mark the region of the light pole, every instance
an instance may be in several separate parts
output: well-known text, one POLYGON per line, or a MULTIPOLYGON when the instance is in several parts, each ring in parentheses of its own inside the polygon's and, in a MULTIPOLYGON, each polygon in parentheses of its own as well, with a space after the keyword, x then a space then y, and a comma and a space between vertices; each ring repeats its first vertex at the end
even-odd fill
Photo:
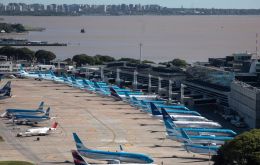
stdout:
POLYGON ((141 43, 139 44, 140 54, 140 58, 139 61, 141 65, 142 55, 142 48, 143 44, 141 43))

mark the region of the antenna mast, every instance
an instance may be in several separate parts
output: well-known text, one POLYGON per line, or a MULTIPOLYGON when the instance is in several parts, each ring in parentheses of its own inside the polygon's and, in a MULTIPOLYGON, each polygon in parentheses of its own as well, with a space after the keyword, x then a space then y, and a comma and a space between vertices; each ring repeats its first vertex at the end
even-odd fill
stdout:
POLYGON ((256 33, 256 56, 258 60, 258 33, 256 33))

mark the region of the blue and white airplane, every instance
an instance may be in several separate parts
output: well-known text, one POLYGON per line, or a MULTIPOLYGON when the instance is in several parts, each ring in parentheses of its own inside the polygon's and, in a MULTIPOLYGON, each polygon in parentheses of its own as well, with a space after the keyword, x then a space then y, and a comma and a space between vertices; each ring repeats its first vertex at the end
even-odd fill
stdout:
MULTIPOLYGON (((187 110, 169 109, 161 108, 161 110, 165 110, 166 112, 171 114, 173 115, 177 114, 176 115, 178 114, 179 115, 188 115, 197 116, 201 116, 198 112, 194 111, 187 110)), ((149 108, 150 106, 150 110, 142 110, 145 112, 152 113, 152 112, 151 108, 156 108, 154 109, 159 110, 155 104, 153 103, 149 103, 155 105, 151 107, 150 105, 149 108)))
POLYGON ((41 74, 43 79, 48 80, 50 80, 56 83, 64 83, 64 81, 63 77, 58 77, 54 74, 52 70, 47 71, 50 73, 48 74, 41 74))
MULTIPOLYGON (((75 165, 91 165, 88 163, 86 163, 88 162, 84 160, 79 153, 75 150, 71 150, 72 156, 73 156, 73 160, 75 165)), ((124 162, 124 165, 146 165, 148 164, 135 164, 137 163, 131 164, 133 163, 129 164, 128 163, 126 164, 124 162)), ((119 165, 117 164, 109 164, 112 165, 119 165)), ((94 165, 99 165, 97 164, 96 164, 94 165)), ((152 165, 151 163, 150 165, 152 165)), ((154 163, 153 165, 155 165, 154 163)))
POLYGON ((11 97, 11 81, 8 81, 0 90, 0 98, 3 99, 1 98, 11 97))
POLYGON ((76 133, 73 133, 73 137, 76 144, 77 151, 83 156, 88 158, 93 159, 99 160, 106 161, 110 163, 114 163, 119 164, 122 162, 135 163, 140 163, 149 164, 154 162, 152 158, 151 158, 147 155, 142 154, 138 153, 133 153, 121 151, 117 152, 111 152, 107 151, 97 150, 90 149, 84 146, 84 145, 79 138, 76 133))
POLYGON ((42 101, 37 109, 32 109, 34 110, 30 109, 6 109, 6 111, 0 116, 2 117, 11 118, 13 114, 31 114, 31 115, 44 113, 47 112, 43 110, 44 102, 42 101))
POLYGON ((153 103, 157 103, 162 104, 166 102, 163 100, 159 100, 149 99, 151 100, 145 99, 147 100, 142 99, 138 99, 134 96, 132 96, 129 101, 130 105, 135 106, 133 107, 144 109, 148 109, 148 107, 149 109, 148 104, 152 102, 153 103))
MULTIPOLYGON (((169 114, 169 115, 173 120, 178 121, 209 121, 208 119, 202 116, 193 115, 177 114, 169 114)), ((153 103, 150 103, 152 113, 152 117, 157 118, 158 118, 162 119, 163 117, 162 113, 159 110, 153 103)))
MULTIPOLYGON (((177 127, 188 128, 220 128, 222 127, 219 123, 211 121, 172 121, 177 127)), ((163 108, 162 111, 163 116, 169 116, 169 115, 163 108)))
MULTIPOLYGON (((234 137, 223 136, 219 136, 211 134, 212 135, 189 135, 190 140, 194 143, 197 144, 206 144, 213 143, 217 145, 221 145, 225 143, 225 141, 234 139, 232 138, 234 137)), ((166 129, 167 134, 166 135, 167 138, 175 141, 184 142, 187 140, 184 135, 185 134, 187 134, 183 128, 177 129, 173 125, 173 123, 169 120, 171 119, 164 119, 164 122, 166 129)))
POLYGON ((110 89, 109 91, 109 86, 106 85, 106 84, 99 82, 101 83, 94 82, 93 83, 95 90, 96 93, 101 95, 104 96, 110 96, 111 94, 110 89))
POLYGON ((148 103, 148 111, 151 111, 151 106, 152 104, 159 109, 159 108, 163 108, 167 110, 168 111, 169 110, 173 110, 171 109, 175 110, 190 111, 188 108, 182 105, 169 105, 159 104, 151 102, 152 103, 148 103))
MULTIPOLYGON (((172 117, 171 119, 170 115, 165 113, 163 116, 163 119, 165 124, 167 135, 168 136, 174 136, 176 135, 176 131, 180 132, 180 129, 182 129, 190 135, 209 135, 220 136, 224 136, 233 137, 237 135, 233 130, 227 129, 221 129, 203 128, 180 128, 176 126, 173 122, 172 117)), ((170 138, 172 137, 167 137, 170 138)))
POLYGON ((33 115, 24 115, 16 114, 18 115, 13 115, 11 120, 13 123, 17 123, 22 124, 22 123, 29 124, 38 124, 36 123, 45 121, 50 120, 49 114, 50 110, 50 106, 46 111, 46 113, 45 114, 41 116, 33 115))
POLYGON ((21 65, 18 75, 18 76, 28 78, 39 79, 39 80, 43 79, 43 77, 39 71, 31 73, 25 71, 21 65))
POLYGON ((135 92, 128 89, 116 89, 116 90, 112 87, 110 87, 111 96, 116 100, 121 101, 126 101, 130 100, 130 98, 134 96, 134 97, 142 99, 154 99, 158 97, 157 95, 144 95, 143 92, 135 92))
POLYGON ((160 104, 156 104, 156 107, 161 108, 169 109, 182 110, 190 110, 188 108, 183 105, 170 105, 160 104))
POLYGON ((205 155, 217 155, 218 149, 221 147, 218 145, 210 144, 206 145, 198 144, 194 144, 188 136, 184 134, 185 135, 183 135, 185 139, 184 144, 184 148, 185 148, 187 152, 189 152, 205 155))
POLYGON ((90 92, 94 92, 95 90, 95 88, 90 80, 83 79, 82 82, 82 83, 84 87, 84 89, 85 89, 90 92))

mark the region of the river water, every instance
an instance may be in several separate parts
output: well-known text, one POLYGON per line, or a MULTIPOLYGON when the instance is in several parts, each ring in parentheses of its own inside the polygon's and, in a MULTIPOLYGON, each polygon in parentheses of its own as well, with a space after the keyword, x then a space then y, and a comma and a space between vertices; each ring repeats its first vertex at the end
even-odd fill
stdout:
POLYGON ((1 16, 4 20, 4 22, 19 23, 35 27, 43 27, 47 29, 42 32, 31 32, 27 34, 11 35, 0 34, 0 37, 9 37, 27 39, 35 41, 43 41, 69 43, 67 47, 29 47, 34 50, 43 49, 53 51, 61 60, 76 54, 84 53, 90 55, 94 55, 99 54, 112 56, 116 58, 124 57, 139 58, 140 53, 139 44, 142 43, 142 59, 151 60, 157 62, 172 60, 174 58, 179 58, 187 60, 188 62, 205 61, 210 57, 222 57, 239 52, 255 52, 256 46, 256 33, 260 33, 260 16, 80 16, 76 17, 64 16, 39 17, 29 16, 1 16), (86 33, 79 33, 83 27, 86 33))

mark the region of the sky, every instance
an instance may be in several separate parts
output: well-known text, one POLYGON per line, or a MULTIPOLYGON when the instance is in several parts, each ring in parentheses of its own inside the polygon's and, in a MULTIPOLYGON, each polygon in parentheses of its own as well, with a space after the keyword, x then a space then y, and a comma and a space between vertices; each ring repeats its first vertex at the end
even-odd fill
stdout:
POLYGON ((123 4, 121 3, 129 4, 133 3, 134 4, 158 4, 162 6, 169 7, 174 7, 179 8, 177 7, 194 8, 238 8, 249 9, 251 8, 256 9, 260 9, 260 0, 1 0, 0 3, 9 4, 7 3, 14 2, 18 3, 20 2, 25 3, 29 3, 29 4, 33 3, 50 4, 54 3, 55 4, 74 4, 72 3, 79 4, 123 4))

